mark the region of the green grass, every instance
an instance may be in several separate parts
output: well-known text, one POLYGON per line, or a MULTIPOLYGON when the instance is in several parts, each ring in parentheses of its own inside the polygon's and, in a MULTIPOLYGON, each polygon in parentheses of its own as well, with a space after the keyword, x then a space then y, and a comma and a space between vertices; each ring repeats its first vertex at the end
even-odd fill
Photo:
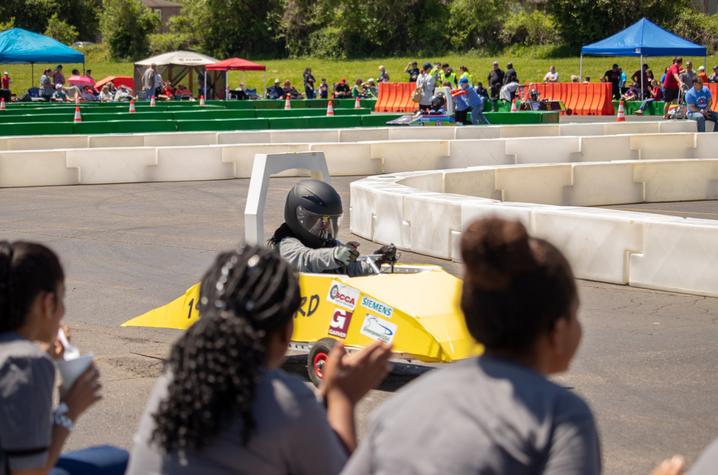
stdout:
MULTIPOLYGON (((485 81, 493 60, 498 60, 504 69, 507 62, 513 62, 521 81, 541 81, 551 65, 555 65, 562 81, 568 81, 572 74, 579 74, 579 57, 555 58, 538 58, 546 54, 541 47, 531 53, 532 49, 522 49, 517 56, 502 55, 493 57, 470 54, 461 55, 453 54, 440 57, 424 58, 407 57, 360 60, 331 60, 311 58, 268 60, 252 59, 267 66, 266 78, 268 86, 276 79, 289 79, 301 92, 302 88, 302 74, 305 67, 311 67, 316 79, 326 78, 330 84, 344 78, 351 83, 357 79, 378 78, 378 65, 385 65, 393 81, 407 81, 407 75, 402 71, 409 61, 417 60, 420 66, 425 61, 440 61, 450 63, 456 71, 460 65, 467 65, 475 80, 485 81)), ((86 68, 92 69, 93 75, 97 80, 110 75, 133 75, 133 64, 108 62, 102 46, 86 50, 87 55, 86 68)), ((583 76, 589 75, 594 82, 615 62, 622 66, 629 76, 639 68, 639 59, 627 57, 617 58, 604 58, 584 57, 583 76)), ((25 90, 32 85, 37 85, 43 68, 56 66, 35 64, 35 78, 31 82, 30 65, 5 65, 0 67, 9 72, 13 81, 12 88, 15 92, 25 90)), ((230 86, 234 88, 242 81, 249 87, 263 90, 263 72, 230 72, 230 86)), ((663 69, 670 64, 670 58, 648 58, 647 62, 659 78, 663 69)), ((718 64, 718 54, 708 57, 707 69, 710 76, 713 65, 718 64)), ((67 77, 74 66, 82 71, 82 65, 65 64, 64 68, 67 77)), ((706 61, 702 58, 685 58, 692 60, 696 68, 706 61)))

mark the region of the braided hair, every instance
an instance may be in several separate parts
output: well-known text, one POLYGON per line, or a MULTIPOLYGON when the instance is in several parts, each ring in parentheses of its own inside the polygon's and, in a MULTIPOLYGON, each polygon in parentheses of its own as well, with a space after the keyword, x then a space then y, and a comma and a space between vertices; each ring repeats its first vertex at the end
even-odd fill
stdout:
POLYGON ((270 249, 256 246, 247 246, 235 251, 221 253, 204 276, 201 283, 199 311, 202 317, 173 346, 167 366, 171 379, 168 385, 168 394, 153 416, 156 426, 151 439, 168 453, 200 449, 238 418, 241 424, 243 442, 247 443, 255 427, 252 411, 256 387, 262 366, 266 364, 267 335, 286 327, 300 306, 300 293, 297 279, 289 264, 270 249))
POLYGON ((51 250, 45 246, 37 243, 18 241, 13 243, 6 241, 0 241, 0 332, 15 331, 24 325, 27 313, 38 294, 42 292, 56 292, 58 287, 64 280, 64 271, 57 255, 51 250))

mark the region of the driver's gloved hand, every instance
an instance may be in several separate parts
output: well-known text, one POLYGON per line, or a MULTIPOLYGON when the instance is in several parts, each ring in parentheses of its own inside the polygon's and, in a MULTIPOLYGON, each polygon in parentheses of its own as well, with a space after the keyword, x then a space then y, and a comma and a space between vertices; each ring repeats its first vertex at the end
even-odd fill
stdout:
POLYGON ((373 253, 382 256, 376 260, 377 265, 388 264, 392 264, 396 263, 397 259, 397 250, 394 244, 384 245, 373 253))
POLYGON ((343 244, 334 248, 334 258, 336 262, 342 264, 346 266, 356 261, 360 254, 358 250, 354 246, 347 244, 343 244))

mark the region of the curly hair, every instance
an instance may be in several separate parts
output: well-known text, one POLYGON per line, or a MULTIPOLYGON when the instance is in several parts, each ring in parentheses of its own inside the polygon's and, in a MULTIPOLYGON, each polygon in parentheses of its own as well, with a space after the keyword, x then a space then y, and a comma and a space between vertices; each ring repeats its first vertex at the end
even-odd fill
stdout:
POLYGON ((0 332, 13 331, 19 329, 25 322, 26 315, 37 295, 42 292, 56 292, 58 287, 64 280, 64 272, 59 259, 53 251, 42 244, 19 241, 12 243, 5 241, 0 241, 0 332))
POLYGON ((230 424, 239 419, 244 443, 249 440, 255 427, 252 410, 261 367, 266 364, 266 344, 268 335, 286 326, 300 306, 300 293, 297 279, 289 264, 270 249, 254 246, 247 246, 235 251, 221 253, 204 276, 201 283, 199 310, 201 317, 173 346, 167 367, 170 377, 167 397, 162 401, 153 417, 156 425, 151 439, 167 452, 201 449, 230 424))

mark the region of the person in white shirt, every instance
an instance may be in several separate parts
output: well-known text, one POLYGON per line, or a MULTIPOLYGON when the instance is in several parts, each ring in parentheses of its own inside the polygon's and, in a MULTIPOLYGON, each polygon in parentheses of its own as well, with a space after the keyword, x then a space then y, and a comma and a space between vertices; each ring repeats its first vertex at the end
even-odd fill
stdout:
POLYGON ((499 94, 499 98, 506 101, 511 102, 515 96, 517 91, 519 87, 519 83, 515 81, 512 81, 503 86, 502 87, 499 94))
POLYGON ((556 71, 555 66, 551 65, 549 70, 544 77, 544 82, 558 82, 559 76, 559 75, 556 71))

